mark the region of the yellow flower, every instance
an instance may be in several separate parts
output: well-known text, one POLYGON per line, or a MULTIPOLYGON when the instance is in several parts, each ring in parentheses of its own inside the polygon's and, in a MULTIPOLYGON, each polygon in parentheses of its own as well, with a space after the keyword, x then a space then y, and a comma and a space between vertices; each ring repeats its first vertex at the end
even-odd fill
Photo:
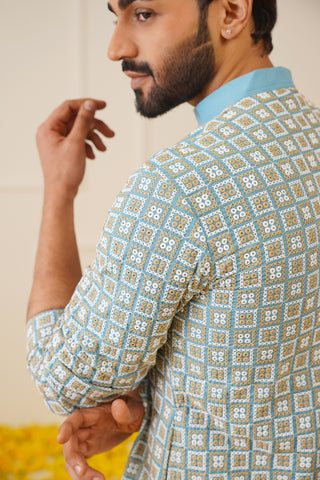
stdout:
MULTIPOLYGON (((50 426, 34 425, 16 428, 3 425, 0 425, 0 480, 54 480, 58 478, 61 480, 71 480, 64 467, 65 461, 63 457, 62 448, 56 441, 58 430, 58 426, 50 426)), ((89 462, 91 466, 104 474, 107 480, 120 480, 129 453, 133 443, 132 437, 111 451, 93 457, 89 462)))

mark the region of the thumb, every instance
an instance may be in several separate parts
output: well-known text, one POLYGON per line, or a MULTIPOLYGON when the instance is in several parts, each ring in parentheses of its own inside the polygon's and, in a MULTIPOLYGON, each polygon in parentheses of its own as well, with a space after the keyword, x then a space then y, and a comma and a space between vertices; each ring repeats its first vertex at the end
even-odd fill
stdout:
POLYGON ((81 141, 85 139, 91 127, 95 114, 97 107, 93 100, 86 100, 81 106, 79 110, 73 126, 69 136, 70 139, 81 141))
POLYGON ((114 419, 122 431, 132 433, 139 430, 142 421, 144 416, 144 408, 142 402, 134 400, 129 399, 128 403, 124 398, 118 398, 112 402, 111 409, 112 415, 114 419))

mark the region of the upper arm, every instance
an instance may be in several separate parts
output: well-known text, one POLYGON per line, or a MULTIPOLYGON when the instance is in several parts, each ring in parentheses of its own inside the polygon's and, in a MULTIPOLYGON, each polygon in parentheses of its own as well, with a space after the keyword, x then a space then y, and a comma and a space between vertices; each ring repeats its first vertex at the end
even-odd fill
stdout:
POLYGON ((50 334, 43 358, 37 368, 41 370, 40 384, 53 385, 57 402, 81 406, 98 403, 136 387, 155 363, 158 349, 164 344, 174 313, 205 285, 208 275, 208 258, 199 234, 201 227, 193 212, 172 183, 151 171, 142 170, 132 178, 117 198, 107 218, 98 247, 95 261, 82 278, 71 300, 50 334))

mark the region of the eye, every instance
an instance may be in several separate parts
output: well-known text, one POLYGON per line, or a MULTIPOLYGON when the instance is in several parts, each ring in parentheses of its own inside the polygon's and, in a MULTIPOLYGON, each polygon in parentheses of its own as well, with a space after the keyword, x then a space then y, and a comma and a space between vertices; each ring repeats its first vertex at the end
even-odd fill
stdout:
POLYGON ((139 11, 136 13, 136 17, 139 22, 145 22, 150 19, 153 14, 152 12, 148 11, 139 11))

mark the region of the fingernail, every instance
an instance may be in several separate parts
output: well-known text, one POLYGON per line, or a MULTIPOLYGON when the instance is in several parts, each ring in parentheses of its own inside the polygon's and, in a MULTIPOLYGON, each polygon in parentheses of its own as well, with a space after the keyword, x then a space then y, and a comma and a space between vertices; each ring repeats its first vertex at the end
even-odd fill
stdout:
POLYGON ((84 108, 89 111, 95 111, 95 105, 92 101, 87 100, 84 104, 84 108))

